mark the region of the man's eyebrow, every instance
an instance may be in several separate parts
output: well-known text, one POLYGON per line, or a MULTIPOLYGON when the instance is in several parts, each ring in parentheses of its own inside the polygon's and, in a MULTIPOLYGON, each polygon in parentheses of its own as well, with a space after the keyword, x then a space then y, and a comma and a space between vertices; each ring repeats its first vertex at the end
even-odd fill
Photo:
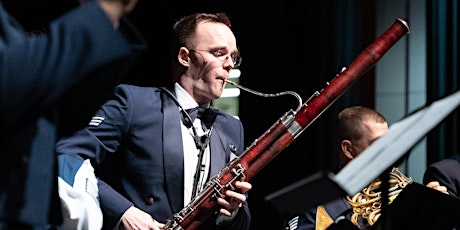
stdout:
MULTIPOLYGON (((228 52, 229 52, 231 51, 227 48, 223 46, 221 47, 217 47, 209 49, 212 50, 220 50, 228 52)), ((230 52, 232 53, 239 53, 239 50, 237 49, 232 51, 230 52)))

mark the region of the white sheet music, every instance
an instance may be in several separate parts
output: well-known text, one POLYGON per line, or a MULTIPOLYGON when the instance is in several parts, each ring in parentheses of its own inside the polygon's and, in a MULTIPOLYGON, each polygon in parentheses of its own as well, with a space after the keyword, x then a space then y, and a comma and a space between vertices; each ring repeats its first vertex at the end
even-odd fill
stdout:
POLYGON ((345 166, 335 177, 335 181, 350 195, 356 194, 402 157, 409 149, 420 141, 423 137, 443 120, 448 115, 460 105, 460 90, 448 96, 433 103, 429 106, 413 114, 390 126, 388 132, 377 140, 356 158, 345 166))

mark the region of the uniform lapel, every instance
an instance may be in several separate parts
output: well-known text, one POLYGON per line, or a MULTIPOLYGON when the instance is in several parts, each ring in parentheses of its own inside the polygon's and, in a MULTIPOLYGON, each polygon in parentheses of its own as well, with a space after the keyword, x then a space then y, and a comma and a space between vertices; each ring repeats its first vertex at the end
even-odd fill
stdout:
POLYGON ((226 162, 227 154, 225 150, 225 147, 227 143, 226 138, 218 120, 220 120, 218 116, 213 127, 211 138, 210 149, 211 147, 211 164, 210 173, 211 177, 214 176, 225 166, 226 162))
POLYGON ((163 118, 164 123, 163 128, 163 153, 165 177, 165 184, 167 188, 168 197, 170 197, 170 202, 173 214, 174 213, 182 209, 183 205, 183 201, 182 197, 183 191, 183 157, 183 148, 177 146, 183 146, 180 123, 180 113, 176 104, 166 94, 162 94, 163 108, 164 111, 163 118))

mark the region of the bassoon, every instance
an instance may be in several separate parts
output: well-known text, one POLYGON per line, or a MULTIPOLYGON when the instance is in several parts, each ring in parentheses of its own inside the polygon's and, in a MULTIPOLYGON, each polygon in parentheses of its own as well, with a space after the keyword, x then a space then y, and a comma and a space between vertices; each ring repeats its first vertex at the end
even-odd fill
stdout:
MULTIPOLYGON (((332 79, 321 91, 317 91, 311 96, 307 102, 299 106, 296 111, 291 110, 286 113, 259 138, 254 141, 242 154, 231 161, 215 176, 211 178, 197 196, 192 199, 190 203, 181 210, 173 215, 173 217, 166 222, 163 229, 172 230, 191 230, 195 229, 212 216, 216 216, 220 207, 217 203, 217 198, 220 197, 224 198, 226 190, 235 190, 234 182, 239 181, 248 181, 261 170, 295 139, 343 94, 365 73, 374 66, 377 62, 401 37, 410 32, 408 23, 402 19, 397 18, 394 24, 369 45, 353 60, 351 64, 332 79)), ((226 81, 230 83, 234 82, 226 81)))

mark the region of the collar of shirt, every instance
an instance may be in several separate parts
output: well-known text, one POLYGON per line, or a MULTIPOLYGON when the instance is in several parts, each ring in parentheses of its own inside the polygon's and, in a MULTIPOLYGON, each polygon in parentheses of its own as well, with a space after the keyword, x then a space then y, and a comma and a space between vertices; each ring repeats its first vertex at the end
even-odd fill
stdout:
MULTIPOLYGON (((189 93, 177 83, 175 83, 175 87, 174 88, 176 95, 177 99, 183 108, 184 109, 188 109, 197 107, 199 105, 189 93)), ((205 107, 209 107, 209 105, 207 106, 202 106, 205 107)))

